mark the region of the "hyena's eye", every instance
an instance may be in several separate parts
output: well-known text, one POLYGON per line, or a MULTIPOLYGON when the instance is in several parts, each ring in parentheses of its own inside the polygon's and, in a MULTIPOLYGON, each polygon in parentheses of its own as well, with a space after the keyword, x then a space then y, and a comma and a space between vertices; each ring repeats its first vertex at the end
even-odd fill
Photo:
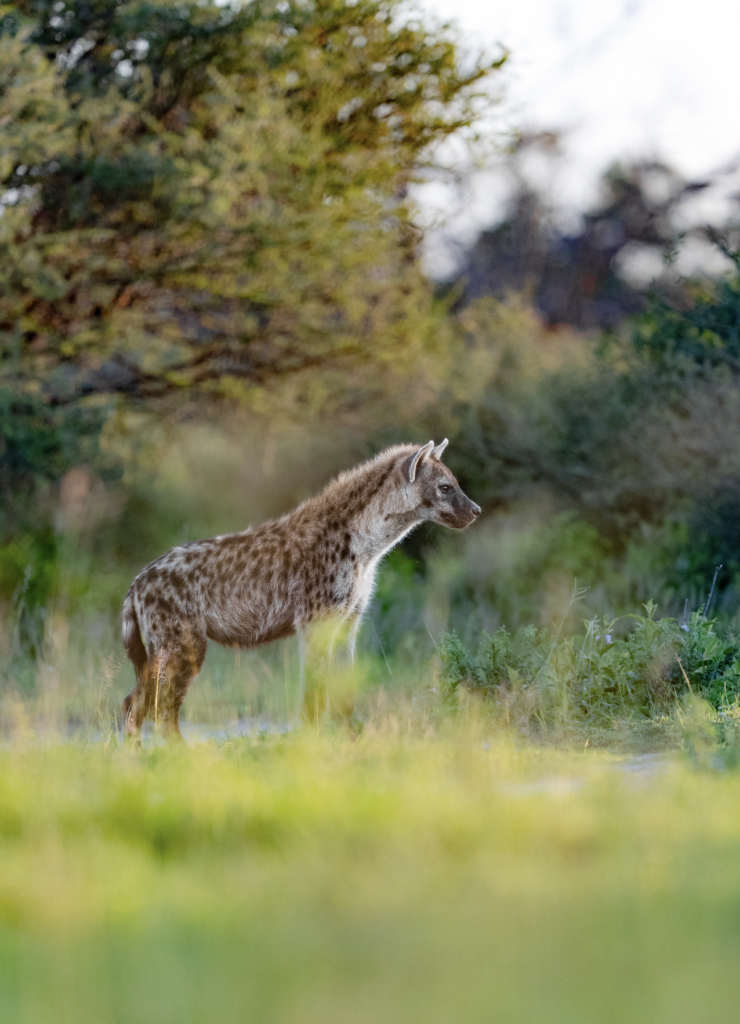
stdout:
POLYGON ((446 494, 452 491, 452 487, 450 485, 446 484, 442 484, 438 486, 441 493, 446 494))

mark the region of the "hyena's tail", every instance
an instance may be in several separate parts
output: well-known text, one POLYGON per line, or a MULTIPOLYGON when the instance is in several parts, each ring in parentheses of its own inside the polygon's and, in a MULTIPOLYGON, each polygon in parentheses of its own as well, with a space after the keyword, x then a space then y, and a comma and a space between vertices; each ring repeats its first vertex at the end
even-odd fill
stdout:
POLYGON ((148 662, 147 653, 142 638, 133 598, 133 594, 130 590, 125 599, 122 612, 122 638, 127 653, 135 668, 137 684, 133 691, 122 702, 123 732, 137 737, 140 731, 142 722, 146 712, 146 702, 148 683, 148 662))
POLYGON ((122 613, 122 639, 128 656, 135 668, 137 680, 141 679, 147 664, 147 652, 142 639, 132 593, 130 590, 124 601, 122 613))

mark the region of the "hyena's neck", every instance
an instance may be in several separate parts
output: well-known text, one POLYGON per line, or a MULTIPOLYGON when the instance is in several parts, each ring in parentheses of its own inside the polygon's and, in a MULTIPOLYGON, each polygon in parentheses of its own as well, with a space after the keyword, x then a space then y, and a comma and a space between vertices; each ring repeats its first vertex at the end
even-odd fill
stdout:
POLYGON ((401 521, 394 516, 387 520, 383 517, 367 523, 365 517, 361 517, 355 527, 352 547, 361 560, 367 562, 375 562, 404 538, 403 537, 420 522, 416 517, 410 522, 407 518, 401 521))
POLYGON ((421 521, 418 509, 408 509, 408 495, 399 474, 401 461, 415 451, 414 447, 403 445, 390 449, 374 460, 339 476, 327 486, 321 494, 308 501, 295 512, 297 518, 322 522, 326 530, 344 535, 352 553, 359 562, 366 565, 377 561, 421 521))
POLYGON ((366 563, 378 561, 382 556, 403 539, 421 520, 416 509, 409 510, 396 507, 395 494, 379 494, 368 506, 352 519, 350 527, 352 538, 352 548, 360 560, 366 563))

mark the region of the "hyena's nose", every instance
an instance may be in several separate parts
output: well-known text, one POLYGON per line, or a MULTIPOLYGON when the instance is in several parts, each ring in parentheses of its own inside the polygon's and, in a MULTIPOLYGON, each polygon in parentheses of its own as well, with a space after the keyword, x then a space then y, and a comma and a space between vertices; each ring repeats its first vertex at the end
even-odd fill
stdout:
POLYGON ((471 503, 471 511, 473 515, 477 518, 481 515, 481 509, 476 503, 471 503))

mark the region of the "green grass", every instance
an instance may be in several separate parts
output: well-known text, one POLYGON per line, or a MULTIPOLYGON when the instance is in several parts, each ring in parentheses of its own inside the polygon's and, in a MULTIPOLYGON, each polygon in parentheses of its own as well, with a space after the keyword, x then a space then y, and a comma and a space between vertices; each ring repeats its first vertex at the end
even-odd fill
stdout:
POLYGON ((740 946, 740 774, 710 769, 716 751, 696 740, 694 761, 674 753, 650 776, 635 774, 614 754, 517 746, 495 729, 486 713, 472 704, 435 728, 421 717, 380 710, 358 739, 325 730, 143 752, 109 745, 44 744, 29 735, 0 750, 0 1019, 25 1024, 129 1024, 374 1022, 533 1022, 654 1024, 736 1020, 740 987, 736 967, 740 946))
MULTIPOLYGON (((740 990, 736 969, 740 948, 740 722, 736 696, 738 641, 695 614, 687 628, 649 614, 617 625, 593 620, 576 634, 526 630, 455 641, 404 627, 406 639, 374 651, 370 641, 362 649, 358 731, 298 729, 165 750, 147 738, 143 751, 119 744, 111 716, 133 682, 111 623, 102 615, 79 622, 49 613, 40 659, 6 658, 0 709, 0 1020, 32 1024, 252 1024, 423 1024, 532 1024, 671 1024, 735 1021, 740 990), (651 773, 635 773, 630 757, 641 751, 659 751, 651 773), (687 694, 675 655, 711 706, 687 694)), ((296 722, 299 703, 295 643, 239 654, 213 647, 183 710, 191 723, 296 722)), ((387 637, 381 614, 376 635, 387 637)))

